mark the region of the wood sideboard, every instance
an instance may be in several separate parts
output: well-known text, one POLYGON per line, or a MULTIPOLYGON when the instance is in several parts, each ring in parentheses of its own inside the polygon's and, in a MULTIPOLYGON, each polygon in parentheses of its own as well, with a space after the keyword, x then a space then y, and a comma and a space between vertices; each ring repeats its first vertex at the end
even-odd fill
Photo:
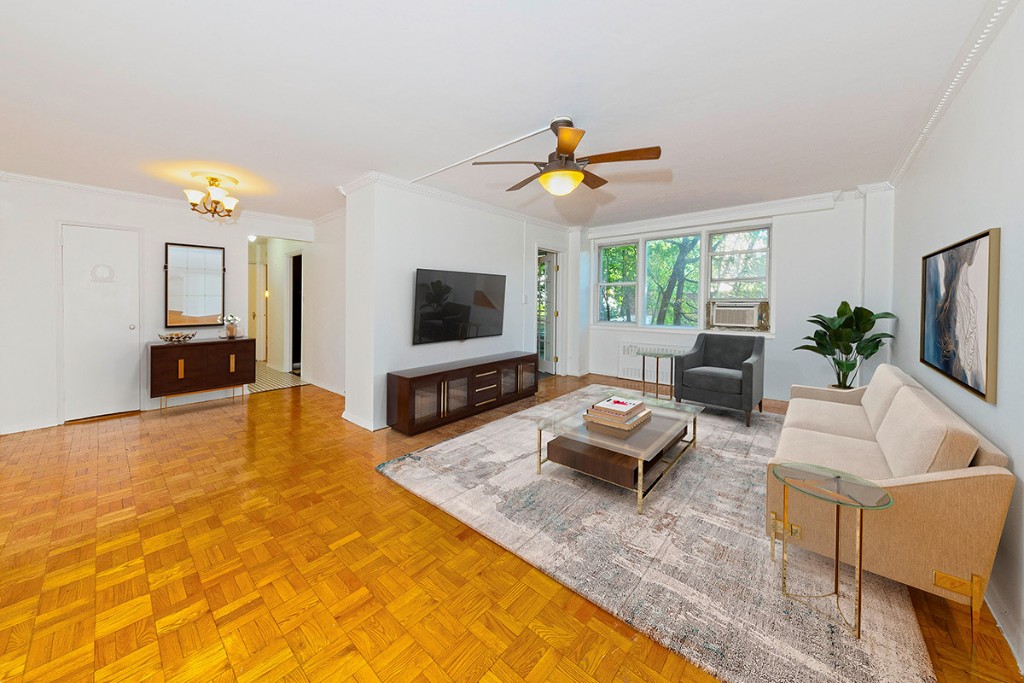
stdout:
POLYGON ((150 366, 150 396, 154 398, 221 389, 239 387, 254 382, 256 378, 256 359, 255 339, 249 338, 231 339, 197 340, 184 343, 153 343, 149 344, 150 366))
POLYGON ((536 394, 538 359, 537 353, 511 352, 507 353, 392 372, 387 374, 387 425, 405 434, 415 434, 536 394))

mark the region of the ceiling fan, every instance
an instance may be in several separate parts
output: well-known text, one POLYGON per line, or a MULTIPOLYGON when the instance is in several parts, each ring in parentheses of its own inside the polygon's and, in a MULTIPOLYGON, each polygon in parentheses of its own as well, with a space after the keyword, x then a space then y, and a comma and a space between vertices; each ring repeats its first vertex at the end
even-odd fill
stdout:
POLYGON ((473 162, 473 165, 529 164, 536 166, 538 172, 507 189, 507 191, 517 191, 535 180, 539 181, 546 191, 556 196, 563 196, 572 192, 581 182, 593 190, 609 182, 587 170, 587 166, 602 163, 643 160, 655 160, 660 158, 661 150, 660 146, 635 149, 592 155, 575 159, 575 149, 585 133, 584 129, 575 128, 570 117, 558 117, 551 122, 550 128, 557 137, 557 145, 555 151, 550 154, 546 162, 526 161, 493 161, 473 162))

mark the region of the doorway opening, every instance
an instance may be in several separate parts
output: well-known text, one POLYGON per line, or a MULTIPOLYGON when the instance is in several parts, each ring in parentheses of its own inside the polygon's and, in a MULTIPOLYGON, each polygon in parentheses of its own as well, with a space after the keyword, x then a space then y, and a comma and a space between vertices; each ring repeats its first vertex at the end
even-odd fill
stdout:
POLYGON ((559 314, 557 307, 558 256, 556 252, 538 249, 537 262, 537 296, 536 309, 537 331, 536 335, 539 369, 542 374, 552 375, 557 374, 557 364, 559 359, 557 353, 557 319, 559 314))
POLYGON ((297 376, 301 376, 302 304, 302 254, 300 253, 291 257, 292 286, 291 291, 291 337, 292 341, 291 348, 291 373, 297 376))

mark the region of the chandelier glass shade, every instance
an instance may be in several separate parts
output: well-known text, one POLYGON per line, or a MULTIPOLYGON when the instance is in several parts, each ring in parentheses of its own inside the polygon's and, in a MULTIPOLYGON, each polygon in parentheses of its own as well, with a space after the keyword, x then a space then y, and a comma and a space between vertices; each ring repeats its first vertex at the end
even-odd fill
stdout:
POLYGON ((224 186, 232 187, 238 184, 236 179, 222 174, 204 171, 196 171, 191 174, 194 178, 202 178, 207 184, 206 190, 187 189, 183 190, 193 211, 204 215, 208 214, 217 217, 227 217, 231 216, 238 203, 238 199, 230 196, 224 186))

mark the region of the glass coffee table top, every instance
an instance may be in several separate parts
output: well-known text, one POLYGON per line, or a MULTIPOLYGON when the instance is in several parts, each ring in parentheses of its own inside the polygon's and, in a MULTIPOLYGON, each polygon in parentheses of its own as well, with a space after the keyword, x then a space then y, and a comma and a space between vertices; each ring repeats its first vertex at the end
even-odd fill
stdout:
POLYGON ((838 505, 867 510, 878 510, 890 507, 893 503, 893 499, 887 491, 873 482, 855 475, 821 466, 804 463, 779 463, 772 468, 773 475, 784 484, 807 495, 838 505))
POLYGON ((679 435, 680 431, 689 424, 703 410, 702 406, 644 397, 639 392, 618 390, 594 397, 571 408, 554 415, 539 419, 536 426, 539 431, 551 433, 556 437, 562 436, 642 460, 651 460, 679 435), (613 396, 642 400, 652 413, 650 421, 630 432, 625 432, 621 435, 590 429, 583 417, 586 410, 594 404, 613 396))

